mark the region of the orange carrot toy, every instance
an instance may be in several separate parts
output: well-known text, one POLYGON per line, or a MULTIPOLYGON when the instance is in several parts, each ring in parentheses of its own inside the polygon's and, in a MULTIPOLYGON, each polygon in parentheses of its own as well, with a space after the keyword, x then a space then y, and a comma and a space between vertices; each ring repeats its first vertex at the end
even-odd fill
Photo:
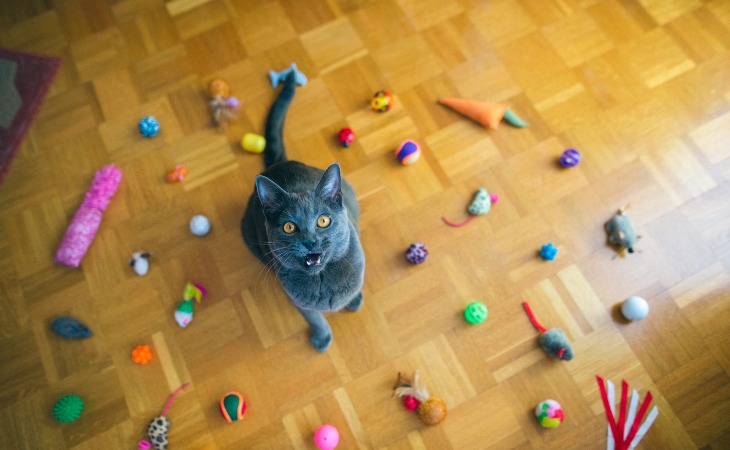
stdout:
POLYGON ((512 125, 518 127, 524 127, 528 124, 514 114, 505 104, 470 100, 455 98, 440 98, 439 103, 448 106, 457 112, 471 119, 485 127, 493 130, 497 130, 503 118, 512 125))

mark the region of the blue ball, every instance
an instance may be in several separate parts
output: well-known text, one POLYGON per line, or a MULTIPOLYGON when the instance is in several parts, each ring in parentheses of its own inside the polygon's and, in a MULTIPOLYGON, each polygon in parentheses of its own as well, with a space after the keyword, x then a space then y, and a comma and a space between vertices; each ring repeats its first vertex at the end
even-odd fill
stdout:
POLYGON ((540 256, 545 260, 550 261, 554 260, 557 254, 558 250, 551 242, 541 247, 540 256))
POLYGON ((141 119, 138 126, 141 134, 146 137, 150 138, 156 136, 160 131, 160 125, 156 118, 152 116, 148 116, 141 119))

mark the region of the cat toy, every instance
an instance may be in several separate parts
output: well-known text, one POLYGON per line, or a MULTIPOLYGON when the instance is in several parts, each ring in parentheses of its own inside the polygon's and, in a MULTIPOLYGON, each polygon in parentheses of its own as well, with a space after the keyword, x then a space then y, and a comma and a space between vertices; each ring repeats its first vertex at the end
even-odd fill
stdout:
POLYGON ((412 140, 404 140, 398 147, 395 152, 396 159, 403 165, 410 165, 414 163, 419 159, 421 155, 421 151, 420 146, 416 141, 412 140))
POLYGON ((247 151, 251 153, 261 153, 265 150, 266 146, 266 141, 265 137, 254 133, 246 133, 243 137, 241 143, 242 148, 247 151))
POLYGON ((629 253, 634 253, 634 246, 640 237, 637 235, 633 221, 626 213, 628 206, 620 207, 616 214, 604 224, 604 228, 607 234, 607 239, 610 244, 618 247, 622 256, 624 248, 629 253))
POLYGON ((525 127, 529 125, 520 118, 505 105, 497 103, 468 100, 457 98, 440 98, 439 103, 446 106, 478 123, 486 128, 497 130, 503 118, 511 125, 520 128, 525 127))
POLYGON ((273 70, 269 71, 269 77, 273 88, 275 88, 283 81, 288 77, 290 73, 294 72, 296 84, 300 86, 305 85, 308 81, 306 76, 300 71, 298 69, 295 63, 292 63, 290 67, 284 70, 277 72, 273 70))
POLYGON ((621 305, 620 310, 625 319, 632 321, 637 321, 642 320, 649 314, 649 307, 648 303, 644 298, 637 296, 629 296, 621 305))
POLYGON ((495 194, 489 194, 485 187, 481 187, 476 192, 472 201, 467 208, 470 217, 463 222, 459 223, 455 223, 450 221, 444 217, 442 217, 442 221, 446 224, 453 227, 461 227, 467 224, 476 217, 478 216, 487 214, 491 209, 491 205, 497 203, 499 197, 495 194))
POLYGON ((465 320, 469 323, 475 325, 483 323, 487 319, 488 315, 488 310, 485 304, 481 302, 476 301, 472 302, 465 308, 464 313, 465 320))
POLYGON ((542 246, 539 254, 542 259, 547 261, 551 261, 555 260, 558 250, 556 246, 552 243, 549 243, 542 246))
POLYGON ((132 253, 129 263, 137 275, 142 276, 147 275, 149 268, 149 259, 151 256, 150 252, 140 251, 132 253))
POLYGON ((187 387, 189 386, 189 383, 185 383, 172 393, 167 402, 161 415, 154 418, 149 422, 147 429, 147 433, 149 441, 144 440, 139 442, 139 450, 146 450, 153 446, 157 450, 166 450, 168 443, 168 434, 171 424, 170 420, 167 416, 172 403, 179 393, 187 387))
POLYGON ((247 405, 241 394, 237 392, 227 392, 220 400, 220 410, 225 420, 229 423, 243 419, 247 406, 247 405))
POLYGON ((559 159, 560 165, 564 168, 571 168, 577 166, 580 162, 582 158, 581 153, 577 150, 573 148, 569 148, 564 151, 561 155, 559 159))
POLYGON ((629 401, 628 394, 628 383, 622 379, 621 397, 617 415, 614 407, 615 399, 615 387, 611 381, 604 382, 603 378, 596 374, 596 379, 598 384, 608 423, 606 450, 629 450, 635 448, 652 425, 658 415, 658 410, 655 405, 646 417, 647 411, 652 399, 652 394, 648 391, 639 408, 639 395, 634 388, 629 401))
POLYGON ((65 423, 71 423, 78 419, 83 411, 84 405, 83 401, 78 395, 69 394, 58 399, 53 408, 53 416, 58 422, 65 423))
POLYGON ((146 116, 141 119, 138 123, 138 129, 143 136, 149 138, 156 137, 159 133, 161 128, 159 121, 155 117, 151 116, 146 116))
POLYGON ((342 147, 347 148, 354 142, 355 136, 354 131, 350 128, 341 128, 338 134, 338 140, 342 146, 342 147))
POLYGON ((180 327, 184 328, 193 320, 194 300, 198 303, 207 295, 206 289, 200 284, 187 283, 183 295, 184 300, 179 304, 174 314, 174 318, 180 327))
POLYGON ((403 375, 398 372, 398 377, 394 390, 394 397, 398 397, 402 398, 403 403, 407 410, 416 412, 421 420, 426 424, 430 426, 438 425, 447 415, 447 407, 445 401, 438 397, 434 397, 430 396, 428 389, 419 381, 419 373, 417 370, 412 379, 403 375))
POLYGON ((231 89, 229 84, 225 81, 221 79, 213 79, 208 86, 207 93, 211 99, 209 103, 214 123, 223 130, 226 126, 227 121, 235 119, 237 110, 240 106, 239 100, 235 97, 231 95, 231 89))
POLYGON ((371 106, 374 111, 382 113, 386 112, 391 110, 393 105, 393 98, 392 94, 388 91, 384 90, 378 90, 373 96, 371 100, 371 106))
POLYGON ((572 348, 565 334, 561 329, 555 328, 548 330, 538 322, 527 302, 523 302, 522 304, 528 317, 535 328, 542 333, 539 339, 539 342, 543 350, 550 356, 556 359, 566 361, 572 360, 574 356, 572 348))
POLYGON ((88 327, 83 323, 69 316, 64 316, 56 318, 52 323, 51 326, 52 331, 61 336, 72 339, 78 339, 90 337, 92 333, 88 327))
POLYGON ((182 182, 187 175, 189 170, 186 166, 182 165, 176 165, 166 173, 166 181, 171 184, 176 184, 174 183, 182 182))
POLYGON ((208 234, 211 229, 211 225, 210 221, 206 216, 202 215, 196 215, 191 218, 189 223, 189 227, 191 232, 196 236, 202 237, 208 234))
POLYGON ((409 246, 405 253, 406 259, 412 264, 417 265, 423 263, 428 258, 429 253, 424 243, 416 242, 409 246))
POLYGON ((132 359, 135 363, 139 364, 144 365, 148 364, 153 358, 152 354, 151 347, 147 345, 140 345, 135 348, 132 352, 132 359))
POLYGON ((541 426, 545 428, 557 428, 564 420, 565 416, 561 406, 556 400, 549 399, 539 403, 536 407, 534 412, 537 419, 541 426))
POLYGON ((90 188, 86 193, 83 201, 72 220, 55 255, 54 260, 59 263, 74 268, 78 267, 95 236, 102 220, 102 215, 116 191, 123 175, 118 167, 112 164, 103 167, 96 172, 90 188))
POLYGON ((315 446, 320 450, 333 450, 337 447, 340 438, 339 431, 333 425, 325 424, 317 428, 314 434, 313 439, 315 446))

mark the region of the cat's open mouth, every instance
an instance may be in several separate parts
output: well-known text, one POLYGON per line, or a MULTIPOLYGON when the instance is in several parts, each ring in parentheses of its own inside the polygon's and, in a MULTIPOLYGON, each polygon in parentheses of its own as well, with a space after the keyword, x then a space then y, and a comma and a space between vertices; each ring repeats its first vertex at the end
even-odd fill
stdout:
POLYGON ((307 266, 320 265, 322 264, 322 253, 308 253, 305 257, 305 261, 307 265, 307 266))

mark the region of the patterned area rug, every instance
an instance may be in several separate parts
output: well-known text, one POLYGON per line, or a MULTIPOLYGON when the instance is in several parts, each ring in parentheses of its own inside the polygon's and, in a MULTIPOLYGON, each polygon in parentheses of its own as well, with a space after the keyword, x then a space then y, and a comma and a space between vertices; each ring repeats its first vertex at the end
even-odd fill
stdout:
POLYGON ((14 50, 0 48, 0 183, 2 183, 15 155, 19 148, 61 64, 61 58, 30 54, 14 50))

